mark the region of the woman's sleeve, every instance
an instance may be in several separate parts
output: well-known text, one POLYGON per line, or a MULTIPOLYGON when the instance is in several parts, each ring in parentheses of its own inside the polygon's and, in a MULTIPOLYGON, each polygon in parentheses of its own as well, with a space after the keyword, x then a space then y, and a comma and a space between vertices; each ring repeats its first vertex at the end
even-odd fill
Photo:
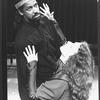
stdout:
POLYGON ((29 98, 33 99, 34 98, 35 98, 37 86, 36 88, 36 78, 37 66, 37 62, 35 61, 33 61, 28 64, 27 65, 27 66, 29 70, 29 74, 28 85, 27 83, 28 87, 28 90, 29 98))
POLYGON ((68 83, 66 81, 60 80, 49 80, 51 81, 46 81, 46 82, 41 84, 39 88, 37 90, 36 94, 36 98, 38 98, 44 100, 58 100, 62 95, 65 91, 66 90, 68 89, 68 83))

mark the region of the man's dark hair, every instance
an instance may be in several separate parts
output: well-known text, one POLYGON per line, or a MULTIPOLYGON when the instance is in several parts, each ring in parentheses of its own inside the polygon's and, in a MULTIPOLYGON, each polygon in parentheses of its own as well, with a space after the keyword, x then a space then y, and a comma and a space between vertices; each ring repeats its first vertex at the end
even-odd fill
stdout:
POLYGON ((19 12, 17 11, 23 12, 23 6, 22 6, 17 10, 16 10, 14 23, 14 29, 18 29, 16 28, 20 27, 21 21, 22 23, 23 16, 19 14, 19 12))

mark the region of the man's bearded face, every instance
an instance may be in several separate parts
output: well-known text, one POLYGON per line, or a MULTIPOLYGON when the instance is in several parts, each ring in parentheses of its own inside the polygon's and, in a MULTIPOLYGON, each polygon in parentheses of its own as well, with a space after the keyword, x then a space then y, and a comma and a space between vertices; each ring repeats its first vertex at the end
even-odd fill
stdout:
POLYGON ((31 20, 38 19, 40 16, 40 12, 38 4, 36 1, 37 0, 29 0, 24 6, 23 10, 23 14, 26 19, 31 20))

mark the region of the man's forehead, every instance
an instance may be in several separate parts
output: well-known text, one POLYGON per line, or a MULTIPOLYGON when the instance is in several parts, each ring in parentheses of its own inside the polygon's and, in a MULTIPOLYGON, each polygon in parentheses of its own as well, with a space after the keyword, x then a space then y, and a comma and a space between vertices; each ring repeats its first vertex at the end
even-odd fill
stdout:
POLYGON ((37 2, 36 0, 22 0, 15 5, 16 9, 20 8, 22 6, 27 3, 31 3, 32 1, 33 4, 37 2))
POLYGON ((37 1, 35 0, 27 0, 29 1, 24 4, 27 5, 33 5, 37 3, 37 1))

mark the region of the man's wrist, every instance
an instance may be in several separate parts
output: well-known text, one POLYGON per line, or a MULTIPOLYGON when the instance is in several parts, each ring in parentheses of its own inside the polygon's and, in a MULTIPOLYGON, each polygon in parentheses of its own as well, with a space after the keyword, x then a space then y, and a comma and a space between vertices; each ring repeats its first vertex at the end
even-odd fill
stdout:
POLYGON ((50 21, 54 24, 56 24, 58 22, 54 19, 50 19, 50 21))

